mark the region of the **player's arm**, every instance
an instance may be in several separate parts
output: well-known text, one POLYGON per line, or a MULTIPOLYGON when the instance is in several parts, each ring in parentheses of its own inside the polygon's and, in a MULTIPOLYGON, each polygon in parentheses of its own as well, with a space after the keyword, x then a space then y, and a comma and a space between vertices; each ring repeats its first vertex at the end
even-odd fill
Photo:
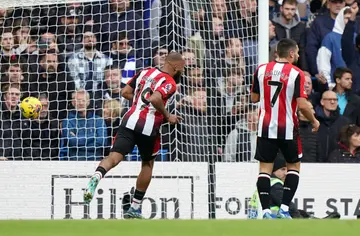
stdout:
POLYGON ((164 105, 163 96, 159 91, 155 91, 150 97, 148 100, 154 107, 155 109, 163 115, 166 120, 169 118, 170 114, 166 109, 164 105))
POLYGON ((164 100, 172 96, 176 91, 176 84, 174 83, 169 82, 165 82, 160 86, 158 87, 150 97, 148 100, 158 112, 160 112, 168 122, 172 124, 176 124, 180 122, 181 119, 182 118, 174 115, 171 115, 166 109, 164 104, 164 100))
POLYGON ((137 79, 140 74, 141 73, 138 73, 129 81, 123 89, 121 89, 121 96, 128 100, 133 100, 134 94, 134 90, 136 87, 136 83, 137 79))
POLYGON ((260 93, 258 77, 258 72, 256 71, 253 77, 253 83, 251 89, 251 101, 252 103, 256 103, 260 101, 260 93))

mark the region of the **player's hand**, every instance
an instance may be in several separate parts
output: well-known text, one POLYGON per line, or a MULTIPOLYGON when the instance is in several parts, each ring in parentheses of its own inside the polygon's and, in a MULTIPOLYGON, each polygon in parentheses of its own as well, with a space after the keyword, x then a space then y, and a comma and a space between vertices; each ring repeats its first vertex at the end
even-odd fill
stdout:
POLYGON ((312 132, 317 132, 320 126, 320 124, 318 120, 316 118, 313 123, 312 121, 312 125, 313 129, 312 127, 312 132))
POLYGON ((167 121, 171 124, 176 124, 180 123, 183 119, 182 117, 175 115, 170 115, 167 119, 167 121))

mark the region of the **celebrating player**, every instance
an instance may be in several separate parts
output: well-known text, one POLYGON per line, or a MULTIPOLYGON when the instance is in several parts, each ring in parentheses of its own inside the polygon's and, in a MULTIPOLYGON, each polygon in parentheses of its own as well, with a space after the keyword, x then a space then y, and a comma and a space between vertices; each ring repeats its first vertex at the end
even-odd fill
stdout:
POLYGON ((132 106, 122 119, 115 141, 108 157, 101 161, 94 174, 91 178, 84 194, 84 201, 88 203, 92 200, 96 188, 99 182, 105 175, 108 171, 118 165, 124 158, 124 156, 131 152, 136 144, 140 153, 142 160, 142 167, 137 179, 134 197, 130 209, 124 214, 124 218, 142 218, 140 207, 143 198, 151 180, 154 160, 158 153, 160 148, 160 140, 159 129, 164 120, 172 124, 176 124, 180 122, 181 118, 175 115, 171 115, 165 108, 167 101, 176 92, 176 83, 179 81, 184 69, 185 62, 180 53, 172 52, 167 57, 164 65, 161 70, 155 68, 145 69, 135 76, 126 86, 122 91, 122 96, 129 100, 133 100, 132 106))
POLYGON ((254 75, 254 79, 251 91, 251 101, 255 103, 260 101, 260 105, 256 152, 255 157, 260 163, 260 172, 258 177, 257 186, 260 200, 263 210, 263 218, 291 218, 289 211, 289 205, 293 198, 297 189, 299 181, 300 160, 302 156, 302 152, 300 140, 298 133, 298 122, 296 112, 297 107, 307 119, 311 122, 314 133, 319 129, 319 124, 306 100, 307 96, 304 87, 305 78, 303 71, 291 64, 296 63, 299 57, 298 52, 299 50, 296 42, 290 39, 283 39, 278 42, 277 49, 278 58, 274 61, 266 64, 260 65, 254 75), (284 183, 284 191, 281 205, 277 216, 272 213, 269 206, 270 198, 270 183, 273 164, 279 149, 283 154, 287 163, 287 172, 286 179, 284 183))

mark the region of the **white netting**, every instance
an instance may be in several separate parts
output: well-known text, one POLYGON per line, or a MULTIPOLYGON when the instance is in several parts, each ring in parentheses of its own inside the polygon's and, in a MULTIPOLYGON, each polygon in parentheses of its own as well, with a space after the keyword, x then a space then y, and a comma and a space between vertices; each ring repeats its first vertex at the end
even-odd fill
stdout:
MULTIPOLYGON (((167 176, 155 181, 153 188, 173 185, 175 196, 188 188, 193 195, 195 185, 206 192, 202 199, 191 199, 192 204, 185 212, 185 218, 207 218, 209 201, 215 204, 215 180, 211 169, 215 162, 252 162, 255 145, 256 115, 255 107, 249 105, 249 89, 252 74, 257 64, 258 31, 257 0, 230 1, 220 0, 178 0, 132 1, 128 0, 82 1, 64 1, 34 0, 30 1, 1 1, 0 17, 1 41, 2 48, 0 57, 2 94, 0 146, 0 157, 10 160, 57 160, 74 161, 69 168, 69 163, 43 164, 37 162, 34 166, 42 169, 31 172, 32 168, 13 163, 8 165, 20 172, 24 168, 30 168, 21 179, 37 175, 51 181, 52 203, 52 217, 57 218, 65 217, 71 207, 65 209, 65 213, 57 213, 57 201, 73 201, 68 197, 73 195, 76 187, 78 203, 81 199, 81 186, 86 187, 87 176, 95 169, 96 162, 74 162, 100 160, 107 155, 121 118, 130 106, 129 102, 120 97, 120 90, 135 73, 145 67, 162 65, 169 50, 181 51, 186 61, 186 70, 174 100, 167 109, 179 114, 185 119, 176 128, 165 124, 162 129, 161 154, 157 160, 166 163, 155 170, 154 174, 167 176), (40 97, 44 107, 40 120, 30 120, 20 117, 19 100, 28 96, 40 97), (166 162, 175 162, 179 164, 174 169, 175 174, 168 174, 166 162), (86 93, 72 93, 85 88, 89 95, 89 100, 86 93), (22 98, 18 88, 20 82, 22 98), (52 171, 57 165, 61 169, 52 171), (207 171, 212 178, 207 179, 207 171), (88 104, 87 113, 83 112, 88 104), (188 171, 190 177, 184 177, 188 171), (201 179, 194 184, 196 178, 201 179)), ((114 192, 119 184, 116 180, 127 181, 119 191, 129 191, 135 182, 134 177, 138 167, 132 168, 132 163, 125 163, 110 179, 104 202, 96 202, 99 206, 106 203, 110 208, 106 211, 115 211, 114 201, 121 201, 114 192), (131 165, 131 171, 123 170, 131 165)), ((140 161, 136 148, 127 157, 127 161, 140 161)), ((177 203, 171 194, 157 203, 166 208, 166 201, 177 203)), ((25 195, 20 194, 12 199, 9 203, 17 204, 25 195)), ((34 181, 33 186, 46 186, 42 179, 40 183, 34 181)), ((48 218, 44 212, 33 218, 48 218)), ((38 199, 46 199, 40 189, 38 199)), ((29 206, 37 213, 35 203, 29 206)), ((214 204, 209 212, 214 213, 214 204)))

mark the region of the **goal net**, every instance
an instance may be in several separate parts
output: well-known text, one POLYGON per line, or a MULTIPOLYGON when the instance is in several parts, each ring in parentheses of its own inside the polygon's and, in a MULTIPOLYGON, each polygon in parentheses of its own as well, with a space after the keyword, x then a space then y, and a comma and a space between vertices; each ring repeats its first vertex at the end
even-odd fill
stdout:
MULTIPOLYGON (((256 176, 256 167, 248 164, 253 162, 257 116, 256 107, 249 104, 249 91, 252 74, 258 62, 258 31, 257 0, 228 1, 222 0, 143 0, 139 1, 123 0, 88 1, 84 0, 1 0, 0 19, 2 105, 1 110, 0 145, 1 171, 2 193, 0 199, 0 219, 100 219, 121 218, 128 207, 140 168, 141 159, 136 146, 119 166, 110 171, 100 184, 93 201, 88 205, 83 202, 82 195, 89 179, 101 159, 108 154, 122 116, 127 112, 131 103, 120 96, 120 91, 136 72, 146 67, 161 67, 165 62, 166 55, 173 50, 182 53, 186 63, 185 71, 174 97, 168 104, 167 109, 183 118, 181 124, 174 126, 163 124, 161 131, 161 149, 154 168, 154 176, 143 202, 142 210, 145 218, 167 218, 196 219, 213 218, 219 210, 221 219, 230 216, 245 218, 248 199, 255 189, 253 179, 237 187, 244 189, 243 197, 217 194, 217 189, 232 188, 231 184, 216 184, 216 163, 233 162, 245 162, 244 176, 256 176), (29 96, 38 97, 43 106, 39 119, 26 119, 20 115, 19 102, 29 96)), ((269 17, 265 16, 262 20, 267 22, 269 17)))

